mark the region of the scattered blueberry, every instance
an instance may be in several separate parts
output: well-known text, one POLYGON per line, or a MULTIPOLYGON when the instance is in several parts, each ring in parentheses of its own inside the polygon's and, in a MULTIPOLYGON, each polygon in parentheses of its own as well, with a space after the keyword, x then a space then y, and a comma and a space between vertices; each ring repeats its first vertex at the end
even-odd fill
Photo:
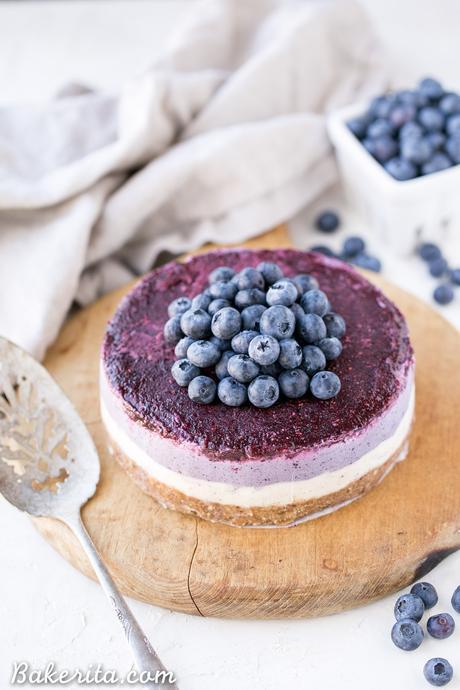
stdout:
POLYGON ((433 293, 433 297, 436 302, 441 305, 446 305, 453 301, 454 293, 451 285, 447 284, 442 284, 435 288, 433 293))
POLYGON ((187 297, 184 296, 177 298, 170 303, 168 307, 168 313, 169 317, 171 317, 182 314, 186 311, 191 308, 191 300, 187 297))
POLYGON ((200 369, 185 358, 183 358, 176 361, 173 365, 171 371, 173 377, 178 385, 184 387, 188 386, 193 379, 200 375, 200 369))
POLYGON ((446 273, 448 266, 448 262, 442 257, 433 260, 428 263, 429 270, 430 274, 434 277, 440 277, 446 273))
POLYGON ((235 276, 235 272, 232 268, 224 266, 220 266, 212 271, 209 276, 209 283, 211 284, 221 282, 226 282, 231 281, 234 276, 235 276))
POLYGON ((334 360, 338 358, 342 352, 343 347, 341 341, 336 337, 325 337, 318 342, 318 346, 324 354, 327 360, 334 360))
POLYGON ((453 676, 453 669, 450 663, 445 658, 436 657, 428 660, 424 666, 423 672, 426 679, 430 684, 437 687, 441 687, 449 683, 453 676))
POLYGON ((335 255, 334 251, 331 248, 324 245, 313 245, 310 249, 310 251, 319 253, 326 256, 330 257, 334 257, 335 255))
POLYGON ((352 263, 357 266, 361 268, 375 272, 381 272, 381 263, 379 259, 375 257, 363 253, 356 255, 352 260, 352 263))
POLYGON ((341 383, 339 378, 335 373, 328 371, 321 371, 314 375, 310 383, 310 390, 315 397, 321 400, 327 400, 336 396, 337 396, 341 388, 341 383))
POLYGON ((246 402, 248 397, 247 393, 247 389, 245 385, 230 376, 228 376, 219 381, 217 392, 219 400, 228 406, 237 407, 241 406, 246 402))
POLYGON ((262 262, 257 266, 257 270, 262 274, 266 284, 270 286, 283 278, 283 273, 281 269, 277 264, 270 262, 262 262))
POLYGON ((284 339, 279 341, 279 345, 280 351, 278 361, 282 368, 287 369, 297 369, 301 364, 303 355, 302 350, 298 342, 294 339, 284 339))
POLYGON ((422 628, 416 621, 406 618, 398 621, 394 624, 391 633, 391 639, 396 646, 405 651, 412 651, 418 648, 423 641, 424 635, 422 628))
POLYGON ((268 289, 266 297, 267 304, 270 306, 282 305, 287 307, 292 305, 296 300, 298 296, 298 292, 295 285, 291 280, 283 279, 276 282, 268 289))
POLYGON ((238 310, 232 307, 225 307, 214 314, 212 318, 211 327, 212 333, 216 336, 223 339, 227 339, 231 338, 241 330, 241 322, 242 324, 241 316, 238 310))
POLYGON ((209 376, 199 375, 194 378, 188 385, 188 395, 193 402, 204 404, 209 404, 213 402, 216 394, 216 384, 209 376))
POLYGON ((307 391, 309 382, 309 378, 305 372, 301 369, 296 368, 284 371, 280 374, 278 380, 280 389, 287 398, 296 399, 303 397, 307 391))
POLYGON ((260 318, 260 332, 265 335, 270 335, 279 340, 286 338, 290 338, 294 332, 296 321, 294 314, 290 309, 282 305, 278 305, 267 308, 262 314, 260 318))
POLYGON ((451 281, 454 285, 460 285, 460 268, 456 268, 458 269, 451 269, 449 273, 451 281))
POLYGON ((248 388, 248 396, 251 403, 255 406, 261 408, 267 408, 273 405, 279 398, 279 386, 276 379, 267 375, 260 375, 251 382, 248 388))
POLYGON ((413 593, 405 594, 399 597, 396 602, 394 608, 394 613, 396 620, 406 619, 409 618, 418 622, 421 620, 425 609, 423 600, 418 596, 413 593))
POLYGON ((216 364, 221 359, 221 353, 218 347, 209 340, 197 340, 190 345, 187 351, 187 359, 193 364, 201 368, 207 368, 216 364))
POLYGON ((460 613, 460 586, 458 586, 455 590, 452 596, 451 601, 452 606, 457 613, 460 613))
POLYGON ((315 221, 316 228, 322 232, 326 233, 330 233, 334 232, 338 228, 340 224, 340 220, 338 214, 333 211, 324 211, 318 215, 315 221))
POLYGON ((342 338, 346 331, 346 326, 345 321, 341 315, 331 312, 326 314, 323 318, 327 331, 327 336, 331 337, 342 338))
POLYGON ((180 318, 180 326, 184 334, 195 339, 202 339, 211 335, 211 318, 209 314, 201 308, 197 309, 192 309, 183 313, 180 318))
POLYGON ((231 346, 234 352, 238 354, 248 354, 249 345, 252 339, 259 335, 259 332, 254 330, 243 330, 234 336, 231 341, 231 346))
POLYGON ((164 329, 164 336, 167 343, 172 344, 176 344, 180 341, 184 334, 181 325, 181 315, 179 314, 172 317, 165 322, 164 329))
POLYGON ((425 261, 430 262, 442 256, 440 248, 436 244, 432 243, 423 243, 418 247, 418 252, 421 258, 425 261))
POLYGON ((343 244, 343 249, 342 253, 345 258, 351 258, 355 256, 360 253, 365 251, 365 243, 363 239, 357 236, 351 236, 346 238, 343 244))
POLYGON ((259 365, 251 359, 251 357, 245 354, 235 354, 227 361, 227 369, 230 376, 242 383, 248 383, 254 379, 259 373, 259 365))
POLYGON ((427 632, 433 637, 437 639, 444 639, 451 636, 453 634, 455 627, 455 621, 449 613, 440 613, 442 614, 437 614, 430 617, 427 622, 427 632))
POLYGON ((274 363, 277 361, 280 354, 280 345, 277 339, 270 335, 257 335, 249 344, 248 353, 252 360, 258 364, 266 366, 274 363))
POLYGON ((425 609, 429 609, 436 605, 438 601, 438 595, 436 590, 433 585, 427 582, 418 582, 412 586, 410 592, 415 595, 421 598, 424 604, 425 609))

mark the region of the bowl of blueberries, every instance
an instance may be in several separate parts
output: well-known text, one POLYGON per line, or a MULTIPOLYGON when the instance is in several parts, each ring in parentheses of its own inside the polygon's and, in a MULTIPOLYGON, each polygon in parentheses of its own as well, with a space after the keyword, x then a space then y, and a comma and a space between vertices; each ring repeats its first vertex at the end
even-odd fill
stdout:
POLYGON ((339 168, 352 204, 401 255, 408 255, 423 240, 439 241, 456 253, 460 251, 460 234, 456 225, 460 221, 460 95, 448 90, 434 78, 423 78, 415 88, 389 92, 376 97, 369 103, 349 106, 331 114, 328 121, 328 132, 336 151, 339 168))

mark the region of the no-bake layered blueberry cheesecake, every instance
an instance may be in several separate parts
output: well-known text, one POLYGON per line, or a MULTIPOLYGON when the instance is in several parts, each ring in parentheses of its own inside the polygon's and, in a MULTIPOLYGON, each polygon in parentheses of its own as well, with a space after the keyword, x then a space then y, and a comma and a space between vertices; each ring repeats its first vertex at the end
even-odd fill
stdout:
POLYGON ((320 254, 288 250, 223 250, 197 256, 183 263, 172 262, 150 273, 125 297, 108 326, 102 350, 101 377, 101 409, 111 448, 126 471, 144 490, 166 506, 207 519, 241 526, 286 525, 336 509, 365 494, 406 454, 414 409, 414 358, 405 320, 394 304, 352 267, 320 254))

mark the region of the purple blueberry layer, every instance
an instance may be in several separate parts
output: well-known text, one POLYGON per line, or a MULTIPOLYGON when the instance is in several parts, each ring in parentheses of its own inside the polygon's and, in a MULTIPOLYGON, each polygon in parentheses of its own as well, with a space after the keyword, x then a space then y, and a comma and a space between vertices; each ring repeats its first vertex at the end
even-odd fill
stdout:
POLYGON ((174 262, 152 272, 124 299, 108 327, 103 346, 103 366, 110 387, 125 403, 124 408, 132 419, 158 434, 175 442, 190 444, 210 459, 239 461, 249 459, 288 458, 315 447, 326 447, 360 433, 372 424, 404 393, 413 363, 413 355, 404 318, 392 302, 351 267, 321 255, 290 250, 231 250, 214 252, 195 257, 183 264, 174 262), (174 348, 164 342, 163 330, 168 304, 179 295, 195 296, 206 287, 209 273, 219 265, 227 265, 237 270, 266 260, 278 262, 287 277, 306 272, 314 275, 331 300, 333 309, 343 315, 347 324, 343 353, 329 368, 340 376, 343 388, 336 398, 321 402, 309 396, 295 401, 282 401, 265 411, 254 407, 230 408, 219 402, 204 407, 188 399, 187 390, 177 386, 169 371, 174 361, 174 348))

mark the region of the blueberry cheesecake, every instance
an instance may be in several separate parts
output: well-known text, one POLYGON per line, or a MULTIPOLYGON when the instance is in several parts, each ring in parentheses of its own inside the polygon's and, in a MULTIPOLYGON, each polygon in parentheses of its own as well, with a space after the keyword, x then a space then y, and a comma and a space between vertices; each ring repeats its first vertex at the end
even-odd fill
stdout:
POLYGON ((162 505, 210 520, 241 526, 283 526, 330 512, 367 493, 406 455, 414 410, 414 358, 404 317, 382 292, 349 265, 318 253, 283 250, 221 250, 194 257, 183 263, 173 262, 151 272, 125 297, 108 326, 101 353, 101 410, 111 449, 129 475, 162 505))

